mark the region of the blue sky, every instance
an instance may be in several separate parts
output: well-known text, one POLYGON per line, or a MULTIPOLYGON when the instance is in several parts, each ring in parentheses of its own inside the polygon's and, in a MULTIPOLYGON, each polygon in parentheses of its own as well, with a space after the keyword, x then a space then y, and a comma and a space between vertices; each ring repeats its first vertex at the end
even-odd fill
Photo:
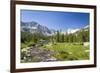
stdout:
POLYGON ((66 31, 68 29, 73 29, 82 28, 88 25, 89 25, 89 13, 85 13, 73 12, 65 12, 51 11, 44 11, 30 10, 21 10, 21 21, 25 22, 29 22, 34 21, 40 24, 49 28, 50 29, 60 30, 60 29, 64 31, 66 31))

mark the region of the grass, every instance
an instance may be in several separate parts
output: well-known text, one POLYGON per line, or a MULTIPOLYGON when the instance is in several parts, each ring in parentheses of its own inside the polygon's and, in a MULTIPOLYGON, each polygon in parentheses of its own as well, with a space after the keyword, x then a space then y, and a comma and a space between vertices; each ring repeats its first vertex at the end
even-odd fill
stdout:
POLYGON ((32 46, 36 45, 35 44, 35 43, 31 41, 29 42, 21 43, 21 49, 26 48, 32 46))
MULTIPOLYGON (((41 48, 42 47, 43 50, 49 50, 53 51, 53 53, 52 57, 53 57, 60 61, 65 61, 69 60, 67 61, 72 60, 88 60, 89 58, 89 46, 84 46, 83 44, 79 43, 56 43, 52 44, 51 42, 42 46, 39 47, 41 48)), ((28 48, 30 48, 30 46, 37 45, 33 43, 35 42, 31 42, 27 43, 28 42, 24 43, 21 43, 21 46, 22 50, 26 51, 25 50, 27 51, 28 48)), ((22 59, 25 55, 24 52, 22 52, 22 59)), ((34 59, 37 61, 35 58, 34 59)))
POLYGON ((59 43, 53 44, 49 43, 49 44, 42 46, 46 49, 48 49, 54 51, 55 55, 54 53, 54 57, 55 57, 60 60, 85 60, 89 59, 89 51, 86 52, 86 50, 89 50, 89 46, 85 47, 84 46, 80 44, 68 43, 59 43))

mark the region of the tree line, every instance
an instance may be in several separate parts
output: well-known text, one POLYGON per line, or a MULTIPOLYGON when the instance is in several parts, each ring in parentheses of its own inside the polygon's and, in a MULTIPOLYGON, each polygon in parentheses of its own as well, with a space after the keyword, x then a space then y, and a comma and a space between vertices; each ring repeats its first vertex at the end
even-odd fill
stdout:
POLYGON ((57 31, 56 35, 52 36, 52 38, 51 38, 53 43, 56 42, 66 42, 70 43, 75 42, 89 42, 89 29, 85 30, 82 30, 75 33, 72 33, 68 34, 67 32, 64 34, 60 32, 62 31, 57 31))
POLYGON ((65 42, 70 43, 77 42, 81 43, 79 42, 89 42, 89 28, 87 31, 83 30, 79 31, 75 33, 72 33, 68 34, 67 32, 64 34, 60 32, 62 31, 56 31, 56 33, 54 35, 50 36, 45 35, 38 33, 34 33, 34 34, 27 32, 22 32, 21 30, 21 43, 25 44, 29 46, 30 45, 34 45, 38 43, 41 39, 44 40, 49 41, 47 42, 57 43, 61 43, 65 42), (31 43, 30 44, 30 42, 31 42, 31 43))

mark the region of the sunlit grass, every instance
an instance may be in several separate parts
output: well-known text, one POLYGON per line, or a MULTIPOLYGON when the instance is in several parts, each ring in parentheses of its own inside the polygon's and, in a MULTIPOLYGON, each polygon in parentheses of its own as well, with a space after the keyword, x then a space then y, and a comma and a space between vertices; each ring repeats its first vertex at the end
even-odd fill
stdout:
POLYGON ((85 47, 84 46, 80 44, 68 43, 59 43, 53 44, 49 43, 49 44, 42 46, 46 49, 52 50, 56 53, 55 54, 54 56, 59 59, 62 60, 85 60, 89 59, 89 46, 85 47), (86 52, 86 50, 87 50, 87 51, 86 52))

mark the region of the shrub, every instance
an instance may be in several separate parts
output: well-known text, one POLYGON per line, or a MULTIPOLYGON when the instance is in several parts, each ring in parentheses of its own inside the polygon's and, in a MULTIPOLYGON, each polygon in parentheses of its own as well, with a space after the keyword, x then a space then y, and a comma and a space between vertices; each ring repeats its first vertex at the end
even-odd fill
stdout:
POLYGON ((24 51, 22 52, 21 50, 21 58, 23 61, 26 56, 26 52, 24 51))
POLYGON ((21 49, 26 48, 28 46, 24 43, 21 43, 21 49))
POLYGON ((70 60, 78 60, 78 58, 72 55, 69 55, 67 59, 70 60))
POLYGON ((60 52, 56 53, 55 57, 59 60, 61 60, 62 61, 67 59, 69 55, 68 52, 62 51, 58 51, 60 52))
POLYGON ((37 43, 29 42, 28 46, 30 47, 31 46, 35 46, 36 44, 37 43))

